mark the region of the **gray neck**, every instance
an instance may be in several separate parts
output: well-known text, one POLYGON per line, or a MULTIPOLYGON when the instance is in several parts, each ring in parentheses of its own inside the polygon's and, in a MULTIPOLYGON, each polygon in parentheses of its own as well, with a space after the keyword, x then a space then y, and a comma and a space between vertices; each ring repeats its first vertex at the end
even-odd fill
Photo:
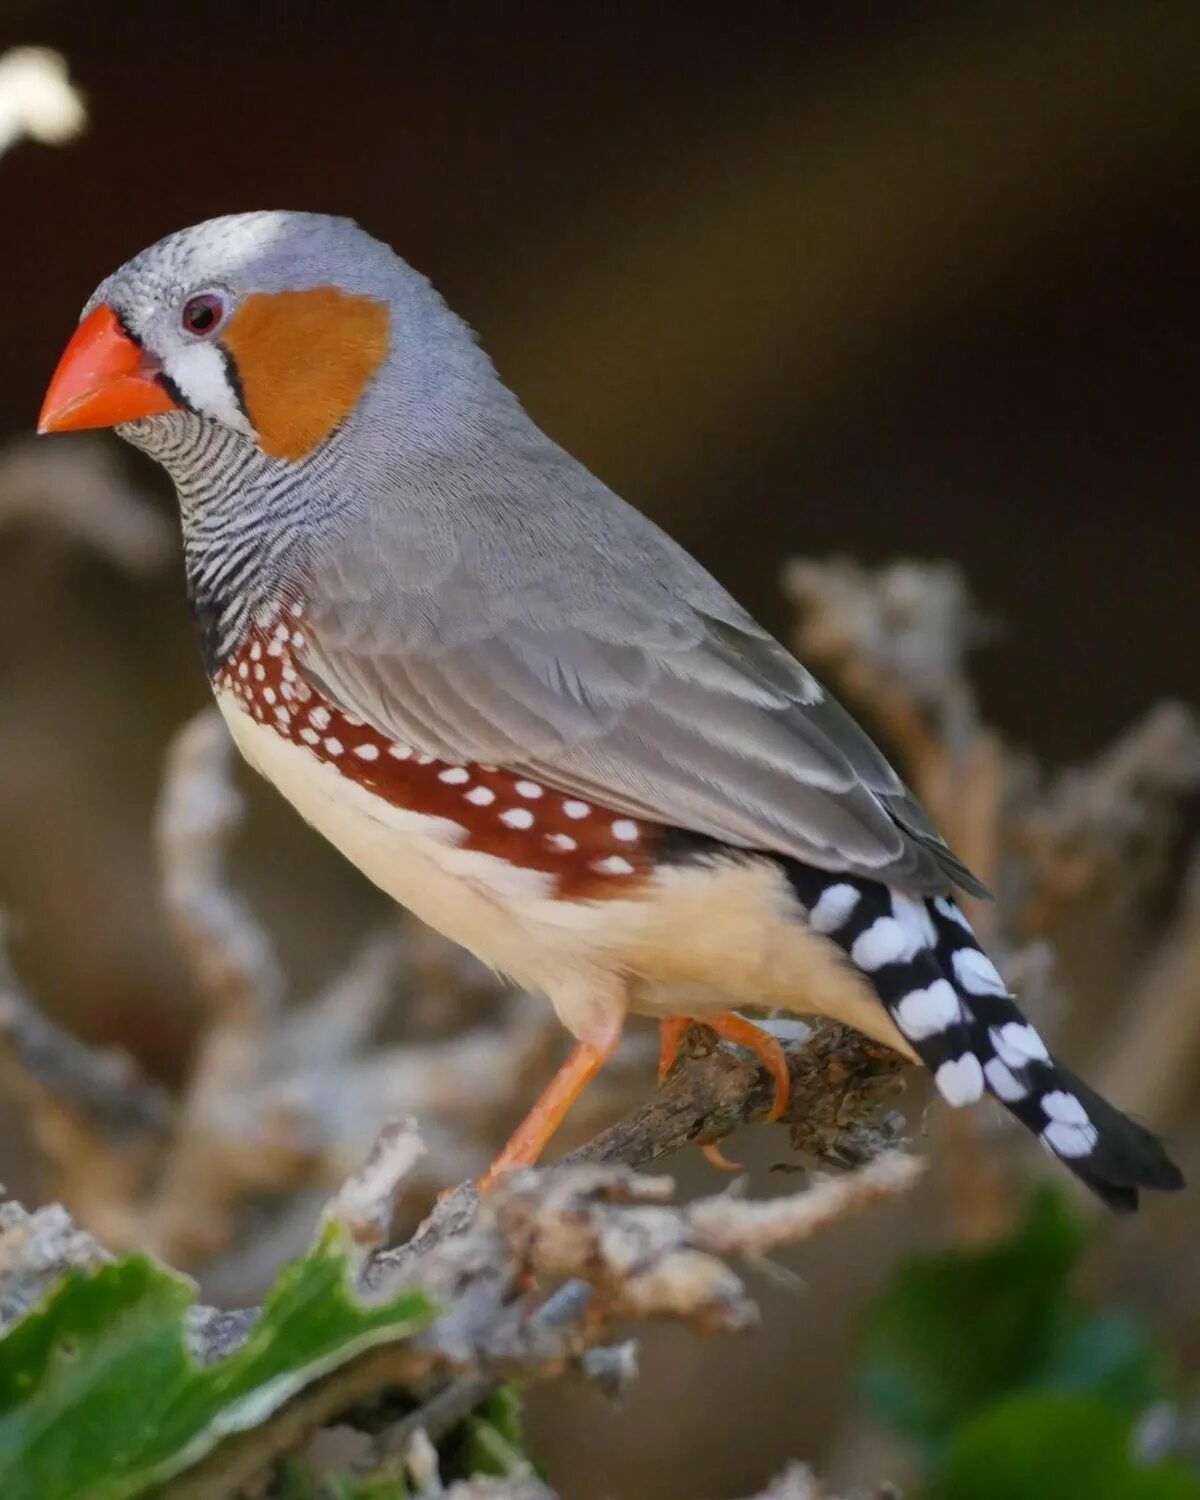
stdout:
POLYGON ((210 673, 234 652, 254 619, 300 593, 315 518, 325 522, 351 506, 351 487, 330 482, 340 447, 337 435, 301 465, 271 459, 243 436, 192 412, 180 411, 122 426, 119 434, 161 464, 174 481, 180 508, 189 599, 210 673))

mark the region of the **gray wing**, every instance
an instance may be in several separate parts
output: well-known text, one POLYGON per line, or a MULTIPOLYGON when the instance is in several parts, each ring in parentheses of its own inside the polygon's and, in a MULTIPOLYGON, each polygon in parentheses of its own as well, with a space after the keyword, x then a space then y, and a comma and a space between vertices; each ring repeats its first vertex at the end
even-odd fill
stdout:
POLYGON ((511 495, 472 496, 469 523, 456 523, 445 495, 422 507, 414 496, 357 526, 313 568, 305 614, 303 668, 331 700, 403 743, 450 762, 498 764, 623 813, 931 894, 956 884, 973 893, 983 890, 945 845, 883 755, 840 705, 682 549, 590 477, 585 507, 517 508, 511 495))

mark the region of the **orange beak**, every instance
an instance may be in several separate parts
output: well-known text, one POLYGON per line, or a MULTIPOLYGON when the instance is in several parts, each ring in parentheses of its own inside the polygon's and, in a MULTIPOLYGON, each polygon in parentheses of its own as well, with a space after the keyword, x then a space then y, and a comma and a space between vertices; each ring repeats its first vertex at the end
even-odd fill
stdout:
POLYGON ((101 304, 81 322, 66 347, 51 380, 40 412, 37 431, 41 434, 112 426, 176 409, 177 405, 158 378, 161 367, 124 332, 111 308, 101 304))

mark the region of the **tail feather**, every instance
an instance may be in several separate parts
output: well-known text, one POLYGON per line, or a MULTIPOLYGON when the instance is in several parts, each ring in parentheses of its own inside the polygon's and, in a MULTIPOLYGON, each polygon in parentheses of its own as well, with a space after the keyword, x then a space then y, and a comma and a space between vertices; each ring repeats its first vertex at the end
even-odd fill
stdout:
POLYGON ((971 1104, 989 1092, 1108 1206, 1122 1212, 1137 1208, 1139 1188, 1178 1190, 1184 1178, 1157 1137, 1112 1106, 1051 1056, 1037 1030, 1025 1019, 952 897, 919 900, 877 882, 832 874, 789 861, 787 875, 813 926, 839 945, 873 987, 895 1024, 931 1072, 943 1097, 954 1106, 971 1104))

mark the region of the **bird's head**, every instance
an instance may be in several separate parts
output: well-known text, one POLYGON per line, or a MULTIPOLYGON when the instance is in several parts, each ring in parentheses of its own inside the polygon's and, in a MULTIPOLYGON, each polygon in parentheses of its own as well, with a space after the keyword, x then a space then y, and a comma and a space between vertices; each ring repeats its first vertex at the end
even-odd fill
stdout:
POLYGON ((405 389, 426 391, 436 376, 486 365, 469 333, 419 274, 350 220, 309 213, 257 212, 214 219, 163 238, 108 277, 93 294, 51 380, 38 423, 41 433, 110 426, 166 463, 216 426, 283 464, 300 464, 318 451, 362 406, 370 390, 388 374, 395 408, 404 404, 405 389))
POLYGON ((479 449, 478 424, 517 409, 470 332, 419 273, 350 220, 309 213, 261 212, 221 217, 172 234, 133 258, 96 288, 52 377, 38 424, 43 433, 109 426, 165 467, 174 481, 180 504, 190 596, 211 657, 220 656, 262 602, 297 588, 309 558, 328 554, 358 519, 370 515, 379 495, 423 494, 428 488, 410 477, 431 462, 443 476, 455 455, 479 449))

